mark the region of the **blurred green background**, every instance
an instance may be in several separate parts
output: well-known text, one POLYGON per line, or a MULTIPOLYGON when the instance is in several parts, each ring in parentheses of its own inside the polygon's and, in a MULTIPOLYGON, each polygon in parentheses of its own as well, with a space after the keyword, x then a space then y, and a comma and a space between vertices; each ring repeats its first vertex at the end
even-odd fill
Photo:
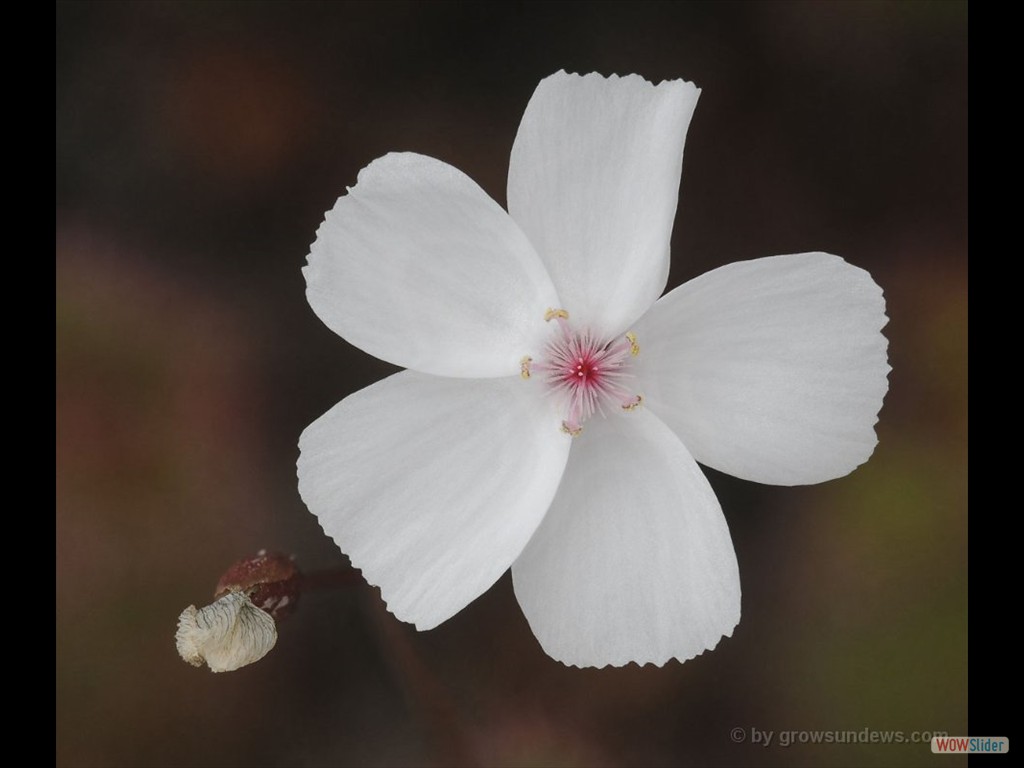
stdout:
POLYGON ((415 766, 930 765, 937 759, 924 744, 753 745, 749 728, 967 732, 967 9, 960 3, 153 3, 57 4, 57 764, 64 766, 415 766), (177 615, 189 603, 205 604, 222 570, 263 546, 295 554, 307 570, 346 562, 298 498, 294 470, 299 432, 336 401, 393 370, 335 337, 308 309, 300 269, 323 214, 369 161, 391 150, 418 151, 455 164, 503 204, 508 156, 523 109, 540 78, 560 69, 691 79, 704 90, 687 140, 669 288, 728 261, 823 249, 869 270, 887 294, 892 372, 873 459, 846 479, 804 489, 762 487, 709 472, 732 531, 743 581, 743 618, 732 638, 687 664, 580 671, 545 657, 515 602, 508 576, 451 621, 425 634, 392 619, 369 586, 307 596, 265 661, 236 673, 215 675, 182 664, 172 643, 177 615))

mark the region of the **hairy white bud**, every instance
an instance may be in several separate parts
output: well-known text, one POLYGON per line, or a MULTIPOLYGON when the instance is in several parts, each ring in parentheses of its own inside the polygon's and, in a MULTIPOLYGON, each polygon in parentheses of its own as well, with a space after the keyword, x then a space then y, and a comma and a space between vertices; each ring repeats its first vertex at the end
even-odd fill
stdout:
POLYGON ((209 605, 199 610, 192 604, 180 614, 175 638, 177 649, 183 660, 198 667, 205 662, 213 672, 233 671, 259 660, 274 647, 277 637, 275 621, 269 613, 255 606, 245 593, 231 590, 209 605))

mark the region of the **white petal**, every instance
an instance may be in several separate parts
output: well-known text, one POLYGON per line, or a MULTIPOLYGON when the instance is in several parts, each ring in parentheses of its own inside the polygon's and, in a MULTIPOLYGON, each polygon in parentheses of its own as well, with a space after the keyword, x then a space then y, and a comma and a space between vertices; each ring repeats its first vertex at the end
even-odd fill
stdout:
POLYGON ((519 379, 451 379, 404 371, 349 396, 306 429, 300 439, 299 494, 327 532, 371 584, 379 586, 389 609, 399 618, 426 630, 449 618, 489 588, 513 562, 535 530, 553 498, 566 462, 571 439, 558 430, 558 419, 544 401, 537 382, 519 379))
POLYGON ((508 209, 543 258, 565 308, 574 322, 590 328, 599 336, 610 337, 622 331, 649 308, 664 289, 668 274, 670 238, 677 204, 684 140, 699 92, 693 84, 679 80, 653 85, 637 75, 605 78, 593 73, 582 77, 562 71, 543 80, 533 94, 520 125, 511 154, 508 184, 508 209))
POLYGON ((714 647, 723 635, 730 635, 740 618, 740 590, 738 568, 728 528, 716 498, 702 472, 676 436, 650 412, 642 408, 632 413, 588 421, 581 436, 576 438, 562 484, 547 516, 513 568, 514 590, 536 636, 547 653, 566 664, 581 666, 622 665, 629 662, 662 664, 673 657, 683 661, 714 647))
POLYGON ((686 283, 662 298, 636 328, 642 351, 636 363, 646 404, 678 434, 699 462, 741 478, 780 485, 808 484, 843 476, 868 459, 877 441, 873 427, 888 386, 887 341, 880 331, 887 321, 883 294, 867 272, 824 252, 767 258, 731 264, 686 283))
POLYGON ((175 640, 177 649, 183 660, 197 667, 205 662, 213 672, 233 671, 259 660, 276 645, 277 634, 274 620, 268 613, 253 605, 248 596, 241 592, 228 592, 212 604, 198 610, 193 604, 185 609, 179 617, 175 640))
POLYGON ((392 153, 374 161, 360 172, 357 183, 325 216, 304 269, 309 303, 326 325, 354 345, 379 358, 404 367, 440 375, 480 377, 511 375, 519 371, 519 359, 535 350, 544 331, 544 311, 559 301, 539 257, 515 222, 467 176, 441 161, 411 153, 392 153))

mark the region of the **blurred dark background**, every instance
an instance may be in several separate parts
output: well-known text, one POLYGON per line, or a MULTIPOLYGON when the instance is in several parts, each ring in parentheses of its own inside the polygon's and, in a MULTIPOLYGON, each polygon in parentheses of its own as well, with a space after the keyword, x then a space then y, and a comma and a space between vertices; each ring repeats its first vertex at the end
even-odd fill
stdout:
POLYGON ((922 765, 934 760, 927 744, 751 745, 749 728, 966 732, 967 704, 967 9, 962 3, 152 3, 57 4, 57 658, 57 764, 65 766, 441 766, 460 762, 502 766, 922 765), (539 79, 560 69, 691 79, 704 90, 687 140, 669 288, 728 261, 810 250, 829 250, 870 271, 888 296, 891 375, 873 459, 846 479, 806 488, 766 488, 709 472, 733 533, 743 584, 743 620, 718 649, 683 665, 580 671, 545 657, 515 602, 509 577, 441 628, 421 634, 384 613, 377 592, 366 586, 308 596, 265 661, 219 676, 181 663, 172 643, 177 614, 189 603, 205 604, 222 570, 262 546, 294 553, 307 570, 345 563, 296 494, 298 433, 339 399, 392 370, 333 336, 308 309, 300 269, 323 214, 369 161, 391 150, 418 151, 455 164, 503 204, 508 157, 522 111, 539 79))

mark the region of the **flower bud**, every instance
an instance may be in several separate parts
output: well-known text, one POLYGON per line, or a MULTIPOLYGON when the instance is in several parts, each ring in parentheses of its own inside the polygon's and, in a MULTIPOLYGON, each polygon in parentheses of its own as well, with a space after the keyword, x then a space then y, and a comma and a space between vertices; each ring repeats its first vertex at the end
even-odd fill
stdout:
POLYGON ((215 591, 216 602, 201 609, 191 605, 180 615, 175 639, 178 652, 185 661, 197 667, 205 662, 213 672, 231 671, 259 660, 273 648, 277 640, 276 620, 285 617, 293 611, 297 603, 301 585, 301 575, 291 559, 281 554, 262 551, 255 556, 234 563, 221 578, 215 591))
POLYGON ((257 661, 272 649, 276 642, 277 632, 273 618, 266 612, 254 606, 248 596, 241 592, 228 592, 212 604, 201 609, 191 605, 180 614, 175 638, 177 649, 183 660, 199 668, 205 662, 213 672, 232 671, 257 661))

